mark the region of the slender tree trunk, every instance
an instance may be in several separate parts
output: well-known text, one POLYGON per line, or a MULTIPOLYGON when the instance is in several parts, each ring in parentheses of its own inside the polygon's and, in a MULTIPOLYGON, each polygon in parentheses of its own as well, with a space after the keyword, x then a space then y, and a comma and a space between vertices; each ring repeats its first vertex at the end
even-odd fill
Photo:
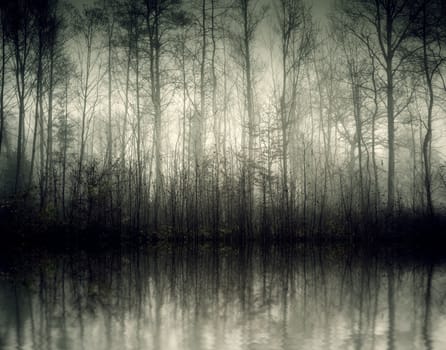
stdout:
POLYGON ((213 222, 215 236, 218 240, 219 235, 220 215, 220 137, 221 121, 217 114, 217 79, 215 63, 216 53, 215 21, 215 0, 211 0, 211 29, 212 51, 211 63, 212 79, 212 112, 214 120, 215 155, 215 191, 214 189, 215 194, 214 224, 213 222))
POLYGON ((142 167, 141 142, 142 144, 141 135, 141 119, 140 102, 140 98, 139 65, 139 49, 136 45, 135 52, 135 60, 136 68, 135 66, 136 80, 136 107, 137 129, 137 138, 136 142, 137 150, 136 148, 137 158, 137 182, 136 205, 136 227, 138 231, 141 224, 141 208, 142 186, 142 167))
MULTIPOLYGON (((323 145, 324 152, 325 162, 323 170, 324 175, 323 179, 323 183, 322 192, 320 200, 314 200, 314 224, 315 224, 317 208, 317 204, 320 204, 319 210, 318 225, 319 235, 322 231, 323 220, 325 215, 328 181, 328 173, 329 159, 328 155, 329 149, 329 136, 326 135, 330 133, 329 126, 326 134, 324 121, 323 94, 322 83, 320 73, 318 68, 316 64, 316 58, 317 57, 313 56, 315 61, 314 63, 317 82, 317 86, 319 97, 319 101, 318 105, 319 111, 319 125, 318 136, 319 154, 321 154, 320 150, 323 145), (322 136, 322 143, 321 140, 321 134, 322 136)), ((314 181, 315 187, 315 191, 314 189, 315 196, 318 196, 317 192, 317 180, 314 181)), ((316 167, 316 174, 315 178, 317 178, 317 164, 316 167)), ((319 158, 318 163, 321 164, 321 158, 319 158)))
POLYGON ((43 89, 43 85, 41 85, 41 91, 38 97, 38 101, 37 102, 38 104, 39 116, 38 120, 39 126, 39 183, 40 209, 44 208, 43 207, 44 201, 45 171, 46 170, 45 163, 45 149, 46 143, 45 139, 44 116, 44 107, 43 102, 44 98, 43 89))
POLYGON ((151 98, 154 110, 154 146, 155 166, 156 170, 155 177, 155 188, 153 222, 155 230, 157 230, 159 225, 159 218, 162 190, 162 174, 161 151, 161 121, 162 117, 161 102, 160 61, 161 52, 160 31, 160 22, 161 10, 159 0, 155 0, 147 3, 148 9, 147 18, 146 18, 149 34, 149 52, 150 70, 151 92, 151 98))
POLYGON ((112 129, 112 42, 114 21, 108 24, 108 57, 107 73, 108 77, 108 113, 107 136, 107 147, 106 162, 109 169, 110 169, 112 161, 113 154, 112 129))
POLYGON ((374 180, 374 204, 375 220, 378 215, 378 208, 380 201, 379 181, 378 174, 378 169, 376 159, 376 120, 378 113, 378 92, 376 82, 376 75, 375 77, 376 71, 374 55, 370 55, 372 62, 372 74, 373 94, 374 108, 372 116, 372 157, 374 180))
POLYGON ((66 76, 65 87, 65 97, 64 95, 65 103, 64 101, 65 109, 64 116, 63 147, 62 170, 62 192, 61 196, 63 217, 65 220, 66 216, 65 196, 66 182, 66 176, 67 160, 68 138, 68 94, 69 80, 66 76))
MULTIPOLYGON (((353 104, 355 121, 356 137, 356 141, 358 153, 358 169, 359 177, 360 211, 361 215, 365 215, 364 186, 363 173, 362 150, 362 128, 361 111, 360 90, 357 79, 358 72, 354 71, 355 67, 349 67, 351 79, 353 104)), ((355 64, 354 62, 349 66, 354 66, 355 64)))
POLYGON ((2 38, 2 61, 1 65, 0 98, 0 157, 2 150, 3 142, 3 138, 5 126, 5 115, 4 111, 5 107, 4 100, 5 76, 5 70, 7 61, 6 52, 6 27, 4 23, 5 19, 4 18, 4 13, 0 13, 1 19, 0 17, 1 22, 2 38))
POLYGON ((432 113, 434 102, 434 96, 432 82, 432 72, 430 71, 427 52, 427 35, 426 30, 427 26, 426 19, 427 14, 426 11, 426 4, 424 1, 423 6, 423 65, 428 91, 428 105, 426 129, 426 133, 424 137, 423 144, 424 177, 424 181, 426 196, 426 211, 428 216, 434 216, 434 209, 432 201, 432 195, 431 184, 432 180, 431 169, 432 128, 432 113))
POLYGON ((33 175, 34 169, 36 148, 37 138, 37 133, 39 125, 41 125, 40 120, 43 116, 39 112, 39 106, 41 105, 42 85, 42 65, 43 47, 42 34, 40 30, 38 41, 39 41, 38 48, 37 66, 36 87, 36 96, 35 115, 35 119, 33 131, 32 151, 30 163, 30 169, 28 181, 28 186, 31 190, 33 179, 33 175))
POLYGON ((388 148, 388 165, 387 188, 387 213, 391 218, 394 213, 395 191, 394 176, 395 178, 395 139, 394 116, 394 82, 393 59, 395 53, 393 45, 393 15, 390 3, 385 5, 386 17, 386 49, 382 43, 382 51, 385 58, 387 87, 387 116, 388 148))
POLYGON ((159 221, 158 214, 158 208, 160 208, 162 191, 162 170, 161 147, 161 108, 160 63, 160 49, 159 19, 159 15, 157 15, 155 21, 155 35, 156 39, 155 50, 155 74, 154 78, 155 86, 155 98, 154 102, 155 112, 155 133, 154 137, 155 141, 155 155, 156 175, 155 198, 155 227, 157 230, 159 221))
MULTIPOLYGON (((225 33, 223 30, 223 96, 223 122, 222 143, 221 145, 222 149, 223 165, 222 163, 223 171, 223 175, 222 173, 224 179, 223 184, 223 188, 226 188, 228 192, 229 184, 228 166, 227 151, 227 146, 228 114, 228 89, 227 66, 226 41, 225 33)), ((226 201, 226 205, 222 205, 225 209, 226 215, 222 216, 225 223, 230 223, 230 210, 231 210, 229 198, 229 193, 225 197, 226 201)))
POLYGON ((286 106, 287 80, 287 60, 290 37, 290 30, 287 25, 286 20, 286 15, 284 12, 284 21, 282 31, 282 88, 280 101, 282 144, 282 202, 284 211, 282 215, 285 232, 287 235, 288 233, 289 198, 288 191, 288 129, 289 125, 288 120, 288 110, 286 106))
POLYGON ((416 213, 417 203, 417 191, 418 193, 417 186, 418 181, 417 176, 417 167, 418 165, 416 153, 418 148, 416 144, 415 131, 413 119, 413 117, 411 117, 410 128, 411 126, 411 137, 412 147, 411 151, 412 155, 412 210, 415 214, 416 213))
POLYGON ((91 46, 91 40, 87 44, 87 50, 85 82, 82 92, 82 107, 81 126, 81 130, 80 149, 78 170, 77 179, 77 186, 78 195, 80 190, 82 171, 83 173, 83 165, 85 153, 86 139, 87 108, 88 101, 89 87, 90 82, 89 80, 90 76, 91 54, 92 47, 91 46))
POLYGON ((24 154, 24 145, 23 138, 24 140, 25 102, 25 76, 27 60, 28 42, 27 33, 25 29, 23 41, 24 45, 21 50, 18 36, 18 34, 16 34, 14 45, 16 65, 15 71, 17 92, 19 107, 19 118, 17 139, 16 156, 15 190, 16 194, 22 190, 22 170, 24 154), (23 57, 20 57, 22 51, 23 57))
MULTIPOLYGON (((123 180, 127 177, 127 180, 130 181, 130 179, 127 175, 126 168, 126 154, 127 132, 128 115, 129 105, 129 94, 130 78, 131 56, 131 35, 129 34, 128 50, 127 55, 126 75, 125 90, 124 113, 122 128, 122 131, 120 153, 120 174, 119 178, 123 180)), ((118 187, 118 200, 121 204, 119 207, 119 225, 122 230, 122 219, 124 208, 122 204, 124 201, 124 195, 123 197, 124 190, 123 185, 119 184, 118 187)))
POLYGON ((387 208, 388 214, 392 216, 394 211, 394 200, 395 191, 394 187, 395 165, 395 139, 394 132, 395 134, 394 123, 394 111, 393 88, 393 73, 392 62, 389 60, 386 73, 387 75, 387 101, 388 143, 388 174, 387 189, 388 193, 387 208))
POLYGON ((45 204, 48 193, 49 185, 47 184, 51 183, 53 168, 53 115, 53 104, 54 82, 54 62, 55 56, 54 47, 55 43, 53 42, 51 47, 50 56, 49 78, 48 101, 48 110, 47 133, 46 152, 45 175, 45 179, 44 194, 43 203, 45 204))
POLYGON ((131 51, 130 47, 128 48, 127 59, 126 74, 125 91, 124 112, 124 116, 123 120, 122 129, 121 148, 120 153, 121 169, 124 170, 126 163, 126 152, 127 134, 127 130, 129 103, 129 94, 130 78, 131 56, 131 51))
POLYGON ((181 187, 182 191, 181 204, 181 221, 184 226, 185 217, 187 217, 186 207, 188 197, 187 188, 189 172, 189 163, 186 159, 186 150, 188 146, 186 139, 187 129, 187 109, 186 105, 187 101, 187 85, 186 68, 185 45, 186 35, 182 37, 183 41, 181 44, 181 59, 182 81, 183 88, 182 103, 182 168, 181 187))
POLYGON ((248 154, 247 163, 245 160, 244 168, 246 168, 246 181, 247 185, 243 185, 243 191, 246 192, 246 200, 243 204, 244 206, 243 210, 246 210, 246 228, 249 235, 253 234, 252 229, 254 209, 253 196, 254 187, 253 183, 254 175, 253 166, 255 130, 254 129, 253 89, 252 87, 251 56, 251 32, 253 28, 250 28, 249 17, 249 0, 242 0, 241 3, 243 27, 243 48, 245 76, 245 80, 246 106, 248 118, 248 154))
POLYGON ((202 205, 203 199, 202 195, 204 182, 203 175, 204 177, 203 160, 203 146, 205 138, 204 134, 207 111, 206 110, 205 72, 206 62, 207 40, 207 36, 206 32, 207 28, 206 23, 206 0, 202 0, 202 24, 201 22, 202 30, 202 40, 200 70, 200 111, 198 115, 196 115, 196 123, 195 127, 196 137, 194 141, 195 147, 195 190, 194 188, 195 196, 195 211, 194 215, 195 221, 195 230, 197 230, 202 222, 202 217, 204 206, 202 205))

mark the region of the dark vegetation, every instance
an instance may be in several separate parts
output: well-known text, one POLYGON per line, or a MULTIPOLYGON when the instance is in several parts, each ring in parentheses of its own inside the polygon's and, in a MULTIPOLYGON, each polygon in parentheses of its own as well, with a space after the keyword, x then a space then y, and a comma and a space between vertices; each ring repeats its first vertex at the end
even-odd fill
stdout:
POLYGON ((215 0, 118 0, 94 3, 83 7, 55 0, 6 0, 1 2, 0 123, 0 218, 1 240, 12 244, 113 244, 120 242, 207 240, 234 242, 284 240, 337 240, 435 242, 442 237, 446 201, 445 118, 446 7, 442 0, 369 0, 337 2, 329 16, 317 21, 307 1, 215 0))

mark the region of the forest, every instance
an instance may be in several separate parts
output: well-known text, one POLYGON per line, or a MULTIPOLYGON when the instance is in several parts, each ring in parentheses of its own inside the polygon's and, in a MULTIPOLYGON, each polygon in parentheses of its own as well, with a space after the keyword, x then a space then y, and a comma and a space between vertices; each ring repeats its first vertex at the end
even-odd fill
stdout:
POLYGON ((317 237, 322 236, 370 237, 420 223, 425 231, 446 214, 446 2, 439 0, 342 0, 328 2, 325 13, 306 0, 115 0, 90 2, 54 0, 2 0, 1 6, 0 119, 0 227, 23 235, 58 227, 89 229, 180 239, 236 237, 243 240, 317 237))

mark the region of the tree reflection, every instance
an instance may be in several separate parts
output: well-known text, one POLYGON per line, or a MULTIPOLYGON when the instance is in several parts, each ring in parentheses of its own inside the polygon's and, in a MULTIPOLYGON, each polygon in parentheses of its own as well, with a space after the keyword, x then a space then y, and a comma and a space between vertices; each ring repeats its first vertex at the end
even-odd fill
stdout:
POLYGON ((93 255, 82 252, 59 256, 45 255, 24 258, 10 269, 16 273, 4 272, 5 280, 0 281, 0 327, 1 346, 32 349, 185 349, 246 349, 271 348, 336 349, 351 348, 356 350, 404 348, 406 329, 412 332, 413 341, 428 350, 434 350, 432 320, 444 317, 435 306, 440 297, 434 286, 442 277, 431 261, 421 269, 415 261, 396 262, 384 254, 374 255, 341 247, 335 249, 311 248, 304 246, 241 247, 203 245, 186 247, 142 247, 137 250, 120 250, 100 255, 93 255), (413 304, 414 313, 407 308, 413 304))
POLYGON ((424 318, 423 322, 422 333, 424 343, 426 350, 432 350, 433 348, 431 337, 431 315, 432 311, 431 307, 432 301, 432 286, 434 270, 434 266, 431 262, 426 269, 426 277, 425 302, 424 318))

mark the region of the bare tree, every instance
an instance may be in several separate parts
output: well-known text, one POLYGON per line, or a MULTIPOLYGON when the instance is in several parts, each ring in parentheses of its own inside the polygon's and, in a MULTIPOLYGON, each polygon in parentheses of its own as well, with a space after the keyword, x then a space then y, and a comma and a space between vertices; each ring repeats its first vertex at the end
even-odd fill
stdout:
POLYGON ((6 7, 0 7, 0 18, 1 40, 1 62, 0 101, 0 155, 1 155, 5 130, 5 110, 6 106, 5 102, 5 98, 6 70, 10 55, 7 49, 7 43, 8 39, 7 34, 7 22, 6 7))
POLYGON ((280 89, 280 98, 279 108, 282 149, 282 203, 284 206, 284 225, 286 232, 290 229, 289 225, 290 205, 289 182, 288 149, 292 127, 297 121, 297 104, 298 84, 300 83, 302 66, 310 55, 313 47, 313 32, 310 11, 302 1, 298 0, 280 0, 277 18, 280 36, 281 53, 282 85, 280 89))
POLYGON ((387 99, 386 103, 387 113, 388 166, 387 185, 387 211, 389 215, 393 215, 395 203, 395 119, 403 110, 395 110, 395 79, 405 63, 414 53, 416 49, 403 49, 410 36, 412 21, 420 11, 419 6, 411 7, 411 2, 406 0, 372 0, 363 2, 359 1, 352 6, 349 3, 346 12, 353 20, 363 24, 362 28, 351 27, 352 33, 364 44, 385 72, 386 80, 386 91, 387 99))
POLYGON ((244 82, 244 105, 247 117, 247 129, 248 142, 247 146, 243 144, 242 148, 244 160, 242 168, 240 187, 242 197, 241 201, 242 207, 240 228, 242 232, 251 234, 253 230, 254 200, 254 180, 255 176, 254 167, 254 156, 256 133, 256 122, 254 106, 254 89, 252 48, 257 27, 265 15, 267 8, 261 6, 259 0, 242 0, 236 4, 236 20, 240 25, 240 32, 234 35, 236 47, 239 51, 241 55, 241 60, 240 64, 242 69, 244 82))
POLYGON ((440 67, 446 59, 441 52, 440 34, 441 26, 440 24, 441 20, 438 15, 441 9, 436 6, 436 2, 431 0, 423 0, 421 14, 421 27, 418 34, 421 38, 422 46, 422 64, 427 92, 428 99, 427 104, 427 119, 425 124, 426 132, 424 136, 422 149, 424 168, 424 183, 426 195, 426 211, 429 216, 434 216, 434 207, 432 197, 432 137, 433 127, 432 129, 434 101, 435 97, 434 90, 434 78, 439 72, 440 67))
POLYGON ((150 89, 151 101, 153 106, 154 128, 154 138, 153 143, 155 158, 155 166, 156 170, 155 179, 154 208, 153 222, 156 230, 159 224, 159 212, 162 193, 162 161, 161 156, 162 152, 161 145, 161 125, 162 119, 161 96, 161 71, 160 62, 162 53, 163 37, 163 15, 168 9, 170 0, 146 0, 146 15, 145 17, 149 40, 149 53, 150 75, 150 89))
POLYGON ((18 107, 18 124, 16 153, 15 192, 17 193, 22 190, 23 178, 23 164, 25 157, 25 145, 24 141, 25 127, 25 102, 28 86, 27 82, 29 77, 27 73, 29 68, 28 66, 31 59, 31 52, 34 38, 32 9, 31 2, 25 0, 21 1, 8 1, 4 6, 4 11, 8 13, 7 30, 8 35, 11 42, 12 53, 14 57, 14 71, 16 87, 18 107))
POLYGON ((102 70, 99 51, 95 48, 97 37, 97 33, 101 25, 103 18, 100 8, 93 7, 84 8, 82 12, 74 11, 74 21, 73 25, 75 33, 78 37, 78 67, 80 70, 78 74, 79 82, 79 93, 81 113, 81 121, 79 147, 79 157, 77 175, 77 183, 74 189, 75 197, 80 195, 80 189, 83 172, 86 153, 86 145, 91 121, 94 116, 99 97, 98 92, 100 81, 102 77, 102 70))

